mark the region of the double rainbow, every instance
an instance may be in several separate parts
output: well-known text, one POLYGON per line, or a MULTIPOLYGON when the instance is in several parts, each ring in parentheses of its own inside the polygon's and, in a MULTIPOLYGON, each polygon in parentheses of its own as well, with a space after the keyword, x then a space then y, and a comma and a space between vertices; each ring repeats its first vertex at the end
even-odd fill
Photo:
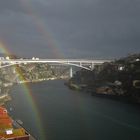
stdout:
MULTIPOLYGON (((63 54, 60 51, 60 49, 58 49, 55 39, 53 38, 51 33, 49 32, 48 31, 46 23, 41 19, 30 2, 25 0, 21 0, 20 3, 23 8, 34 22, 34 24, 37 30, 42 37, 45 42, 46 40, 46 44, 51 48, 52 54, 53 55, 58 58, 64 58, 63 54)), ((33 110, 34 114, 33 113, 36 122, 36 126, 38 129, 39 134, 40 136, 40 140, 46 140, 46 138, 44 134, 44 131, 43 126, 41 121, 41 117, 34 98, 32 95, 32 91, 28 84, 29 83, 23 83, 22 86, 23 89, 26 97, 27 97, 28 103, 29 103, 32 110, 33 110)), ((2 53, 6 55, 10 55, 12 54, 3 42, 0 39, 0 53, 2 53)), ((22 74, 18 68, 17 66, 15 69, 18 76, 19 80, 23 81, 24 79, 23 75, 22 74)))

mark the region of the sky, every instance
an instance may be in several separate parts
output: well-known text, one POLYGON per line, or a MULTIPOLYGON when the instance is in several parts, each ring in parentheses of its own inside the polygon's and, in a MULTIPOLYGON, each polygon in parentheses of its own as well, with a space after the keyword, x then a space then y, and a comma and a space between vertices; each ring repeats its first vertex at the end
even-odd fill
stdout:
POLYGON ((0 0, 0 40, 7 49, 12 53, 22 57, 33 57, 33 56, 41 58, 66 58, 99 59, 111 59, 126 56, 129 54, 140 53, 140 0, 0 0))

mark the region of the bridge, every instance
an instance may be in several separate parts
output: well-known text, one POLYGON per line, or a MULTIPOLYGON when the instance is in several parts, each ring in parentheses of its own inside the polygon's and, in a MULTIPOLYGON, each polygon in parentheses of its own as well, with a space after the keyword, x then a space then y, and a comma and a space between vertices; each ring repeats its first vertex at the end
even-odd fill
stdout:
MULTIPOLYGON (((98 60, 82 59, 43 59, 35 58, 37 59, 33 58, 35 59, 6 59, 0 60, 1 65, 0 68, 2 68, 18 64, 36 63, 45 63, 52 64, 61 65, 59 64, 63 65, 67 65, 79 67, 84 69, 92 71, 93 70, 95 65, 100 65, 106 62, 111 62, 111 60, 98 60)), ((72 77, 72 66, 70 69, 70 77, 72 77)))

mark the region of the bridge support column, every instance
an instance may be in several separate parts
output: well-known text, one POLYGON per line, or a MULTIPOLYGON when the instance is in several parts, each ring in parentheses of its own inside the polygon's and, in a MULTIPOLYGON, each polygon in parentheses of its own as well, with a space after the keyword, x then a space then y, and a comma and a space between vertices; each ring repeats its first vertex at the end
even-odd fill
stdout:
POLYGON ((95 69, 94 68, 94 63, 92 63, 91 66, 91 70, 95 69))
POLYGON ((71 66, 70 68, 70 78, 74 77, 73 76, 73 71, 71 66))

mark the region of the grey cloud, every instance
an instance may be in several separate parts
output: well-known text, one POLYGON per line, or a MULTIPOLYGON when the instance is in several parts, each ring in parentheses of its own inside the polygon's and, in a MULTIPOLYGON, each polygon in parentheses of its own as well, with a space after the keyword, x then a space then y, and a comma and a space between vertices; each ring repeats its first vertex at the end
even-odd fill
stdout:
POLYGON ((26 3, 20 0, 5 0, 4 2, 0 2, 0 38, 4 39, 7 43, 9 48, 15 52, 23 56, 37 55, 44 57, 49 57, 54 56, 53 49, 59 50, 65 57, 94 58, 109 58, 119 57, 127 54, 131 52, 135 53, 140 51, 140 20, 139 16, 140 10, 140 1, 138 0, 96 0, 41 0, 25 0, 26 3), (49 47, 50 42, 54 45, 53 48, 49 47))

